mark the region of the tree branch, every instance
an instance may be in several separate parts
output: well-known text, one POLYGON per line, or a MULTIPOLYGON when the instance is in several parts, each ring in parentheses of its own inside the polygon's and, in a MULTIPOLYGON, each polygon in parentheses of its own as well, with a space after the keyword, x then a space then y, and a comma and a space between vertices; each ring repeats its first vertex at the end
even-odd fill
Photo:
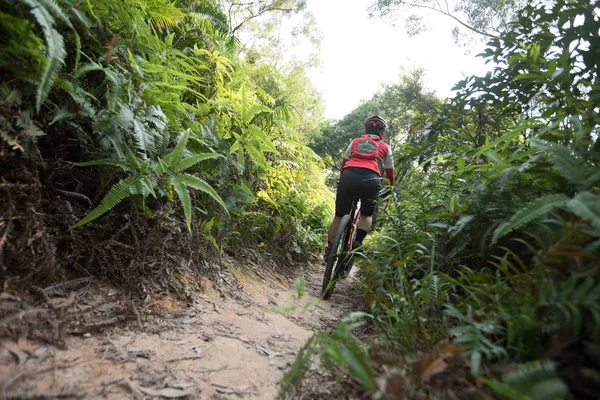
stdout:
POLYGON ((487 37, 494 38, 498 39, 499 37, 495 35, 482 31, 474 27, 469 25, 450 13, 449 11, 444 11, 438 3, 439 9, 428 5, 412 3, 404 1, 400 1, 399 3, 410 7, 428 9, 440 13, 453 19, 460 24, 466 28, 474 32, 487 37))
MULTIPOLYGON (((287 12, 293 12, 295 9, 292 7, 285 8, 281 7, 282 1, 277 1, 270 5, 267 5, 261 2, 258 2, 259 6, 257 11, 255 12, 248 7, 247 11, 251 15, 244 19, 236 26, 232 30, 233 34, 240 29, 244 24, 253 19, 259 17, 264 14, 268 12, 276 11, 287 12)), ((244 6, 251 6, 255 4, 255 2, 250 2, 246 3, 232 3, 232 8, 234 5, 239 7, 244 6)))

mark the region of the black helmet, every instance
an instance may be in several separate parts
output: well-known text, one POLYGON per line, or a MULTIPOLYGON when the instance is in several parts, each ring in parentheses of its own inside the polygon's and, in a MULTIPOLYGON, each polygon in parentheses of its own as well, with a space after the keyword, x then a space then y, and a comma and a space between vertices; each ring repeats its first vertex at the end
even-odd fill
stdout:
POLYGON ((365 132, 369 134, 376 134, 382 136, 387 126, 386 120, 376 114, 367 118, 364 123, 365 127, 365 132))

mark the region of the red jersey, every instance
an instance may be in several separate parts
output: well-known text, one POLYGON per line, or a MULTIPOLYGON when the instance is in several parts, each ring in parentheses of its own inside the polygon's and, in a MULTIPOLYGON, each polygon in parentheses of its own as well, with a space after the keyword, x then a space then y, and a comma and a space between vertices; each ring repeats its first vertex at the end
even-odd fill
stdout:
POLYGON ((353 140, 350 147, 350 158, 345 164, 343 168, 354 167, 369 169, 379 174, 380 176, 379 162, 389 157, 390 153, 389 146, 377 136, 373 135, 364 135, 353 140))

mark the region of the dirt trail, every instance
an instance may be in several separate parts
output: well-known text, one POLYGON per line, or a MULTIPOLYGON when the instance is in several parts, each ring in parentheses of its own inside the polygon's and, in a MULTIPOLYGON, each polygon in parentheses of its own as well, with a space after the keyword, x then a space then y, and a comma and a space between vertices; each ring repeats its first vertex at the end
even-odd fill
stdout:
POLYGON ((340 283, 330 301, 322 301, 304 311, 302 306, 309 301, 316 301, 320 292, 322 268, 312 267, 298 274, 306 279, 306 296, 295 302, 294 287, 236 273, 239 284, 234 299, 221 297, 217 291, 209 287, 205 292, 196 294, 191 305, 181 306, 167 298, 160 301, 160 307, 176 310, 178 316, 164 319, 143 314, 142 329, 135 323, 110 329, 98 334, 67 337, 65 349, 25 340, 4 340, 0 353, 0 398, 33 398, 33 394, 44 395, 35 398, 55 398, 62 394, 72 394, 86 399, 175 398, 188 394, 187 398, 206 399, 273 399, 277 396, 278 384, 284 372, 295 358, 297 351, 316 329, 327 330, 334 326, 339 317, 360 306, 359 289, 351 277, 340 283), (298 306, 296 310, 288 312, 273 312, 268 309, 277 306, 298 306))

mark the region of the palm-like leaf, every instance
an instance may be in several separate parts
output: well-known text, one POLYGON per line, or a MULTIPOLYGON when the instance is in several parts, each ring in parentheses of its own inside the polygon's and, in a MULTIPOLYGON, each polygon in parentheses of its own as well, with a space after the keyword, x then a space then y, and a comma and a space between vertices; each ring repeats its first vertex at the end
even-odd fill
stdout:
POLYGON ((227 207, 223 200, 218 194, 208 183, 201 179, 197 177, 190 174, 185 173, 178 175, 177 179, 185 185, 201 191, 207 194, 220 204, 227 213, 228 213, 227 207))
POLYGON ((47 62, 39 81, 36 102, 36 107, 38 112, 46 99, 53 85, 59 70, 64 63, 66 53, 63 37, 53 28, 55 21, 51 14, 41 1, 35 0, 23 0, 31 9, 31 13, 42 28, 46 42, 47 62))
POLYGON ((587 192, 582 192, 578 194, 571 200, 567 203, 567 207, 575 214, 585 219, 589 220, 596 229, 600 230, 600 196, 587 192))
POLYGON ((176 171, 182 171, 191 167, 204 160, 219 158, 223 158, 222 154, 212 153, 202 153, 200 154, 195 154, 182 160, 178 163, 176 167, 176 171))
POLYGON ((137 183, 138 179, 130 176, 122 180, 113 186, 106 196, 102 200, 100 205, 95 208, 86 216, 71 227, 73 229, 84 225, 94 220, 112 209, 124 199, 130 196, 137 183))
POLYGON ((185 184, 182 180, 173 177, 171 180, 172 185, 177 193, 184 210, 184 213, 188 229, 191 233, 191 198, 185 184))
POLYGON ((558 208, 565 207, 569 201, 569 197, 563 194, 553 194, 541 197, 520 210, 512 216, 509 220, 498 227, 494 233, 492 242, 496 243, 498 239, 516 229, 518 229, 524 226, 530 222, 558 208))

